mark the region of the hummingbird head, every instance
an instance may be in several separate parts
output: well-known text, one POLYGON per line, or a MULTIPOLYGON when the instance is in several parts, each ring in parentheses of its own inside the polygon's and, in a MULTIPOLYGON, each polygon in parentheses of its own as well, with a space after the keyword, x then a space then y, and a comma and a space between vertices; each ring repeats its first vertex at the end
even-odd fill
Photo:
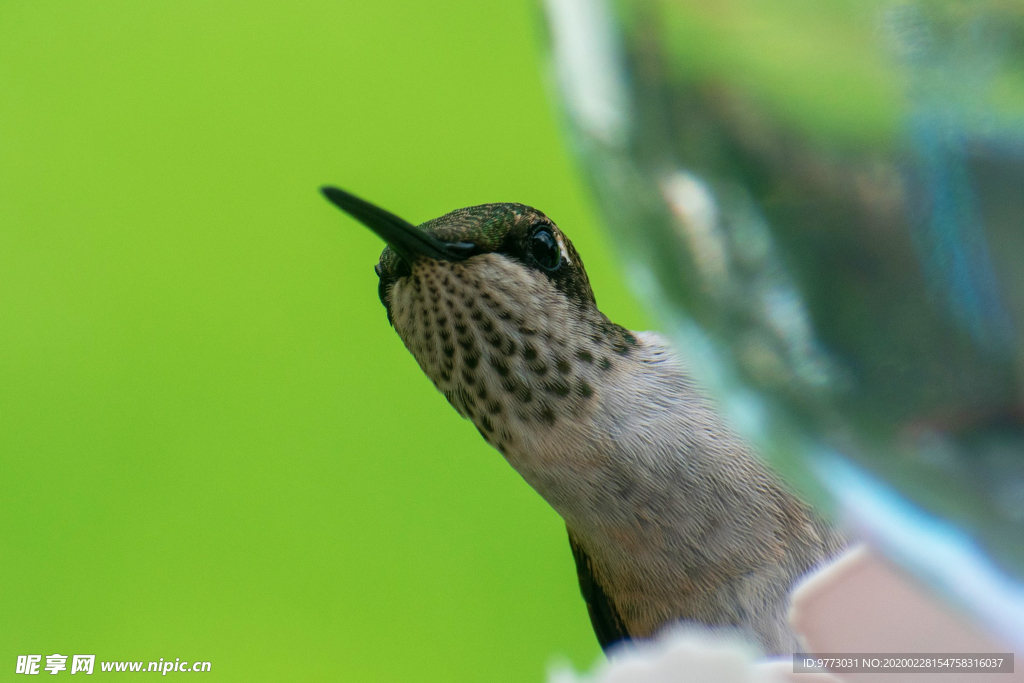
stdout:
POLYGON ((428 377, 462 415, 472 420, 486 440, 507 456, 524 430, 535 433, 555 426, 558 420, 582 416, 592 405, 601 374, 611 371, 615 356, 628 356, 636 341, 628 331, 610 322, 598 309, 584 266, 572 243, 545 214, 526 205, 510 203, 488 204, 459 209, 417 226, 335 187, 321 188, 327 199, 377 233, 387 244, 375 269, 379 279, 378 293, 394 328, 428 377))

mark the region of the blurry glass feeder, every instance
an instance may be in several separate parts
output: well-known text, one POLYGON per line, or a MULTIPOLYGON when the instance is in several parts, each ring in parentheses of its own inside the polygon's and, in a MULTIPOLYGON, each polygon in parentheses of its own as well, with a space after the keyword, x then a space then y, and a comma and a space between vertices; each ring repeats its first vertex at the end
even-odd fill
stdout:
POLYGON ((1017 645, 1024 644, 1024 152, 1024 3, 989 0, 886 3, 860 0, 715 0, 546 0, 552 62, 573 143, 635 284, 656 307, 695 371, 716 393, 728 416, 809 498, 847 517, 882 550, 1017 645))

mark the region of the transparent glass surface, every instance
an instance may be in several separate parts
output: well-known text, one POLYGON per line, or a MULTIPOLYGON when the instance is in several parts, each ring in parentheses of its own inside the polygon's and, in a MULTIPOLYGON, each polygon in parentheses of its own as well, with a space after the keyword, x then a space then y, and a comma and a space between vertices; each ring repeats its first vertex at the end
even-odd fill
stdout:
POLYGON ((1017 2, 902 2, 798 0, 635 1, 548 0, 545 7, 554 78, 573 142, 606 223, 616 236, 633 281, 657 309, 695 372, 714 390, 728 416, 793 483, 824 508, 846 516, 889 554, 1012 640, 1024 643, 1024 394, 1024 4, 1017 2))

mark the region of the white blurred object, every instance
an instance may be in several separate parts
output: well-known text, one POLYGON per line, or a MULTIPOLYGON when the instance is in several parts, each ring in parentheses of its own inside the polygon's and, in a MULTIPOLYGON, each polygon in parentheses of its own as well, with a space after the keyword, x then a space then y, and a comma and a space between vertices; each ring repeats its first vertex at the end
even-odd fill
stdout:
POLYGON ((808 683, 839 683, 839 679, 827 674, 792 674, 791 660, 763 662, 756 661, 756 650, 729 634, 689 629, 668 632, 656 641, 623 647, 613 652, 609 660, 598 665, 592 673, 580 675, 567 669, 555 670, 549 677, 549 683, 788 683, 802 681, 808 683))
POLYGON ((569 95, 566 100, 580 125, 584 126, 589 134, 609 145, 621 145, 626 137, 627 113, 627 95, 617 63, 619 58, 618 48, 614 39, 613 21, 605 4, 584 0, 548 0, 545 4, 551 30, 556 33, 552 42, 559 84, 569 95))
MULTIPOLYGON (((803 581, 794 591, 790 620, 811 653, 984 653, 1011 652, 1011 648, 985 633, 866 548, 856 547, 803 581)), ((925 683, 934 680, 949 683, 1024 681, 1020 667, 1015 674, 984 674, 794 673, 792 659, 758 661, 754 650, 731 633, 689 628, 670 631, 656 641, 623 647, 589 674, 577 674, 565 668, 551 672, 548 683, 925 683)))

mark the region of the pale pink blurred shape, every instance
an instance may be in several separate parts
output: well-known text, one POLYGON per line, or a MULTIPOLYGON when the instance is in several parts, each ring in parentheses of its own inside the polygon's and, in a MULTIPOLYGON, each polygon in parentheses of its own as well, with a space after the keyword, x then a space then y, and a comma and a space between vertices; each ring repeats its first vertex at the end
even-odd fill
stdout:
MULTIPOLYGON (((900 571, 864 547, 857 547, 803 581, 794 591, 790 620, 811 653, 986 653, 1011 652, 1012 648, 980 630, 965 616, 952 609, 900 571)), ((1015 661, 1015 673, 1000 674, 992 673, 965 674, 957 673, 927 674, 842 673, 834 675, 844 683, 892 683, 938 681, 945 683, 1001 683, 1005 681, 1024 681, 1019 662, 1015 661)), ((800 674, 793 674, 794 680, 804 680, 800 674)))

